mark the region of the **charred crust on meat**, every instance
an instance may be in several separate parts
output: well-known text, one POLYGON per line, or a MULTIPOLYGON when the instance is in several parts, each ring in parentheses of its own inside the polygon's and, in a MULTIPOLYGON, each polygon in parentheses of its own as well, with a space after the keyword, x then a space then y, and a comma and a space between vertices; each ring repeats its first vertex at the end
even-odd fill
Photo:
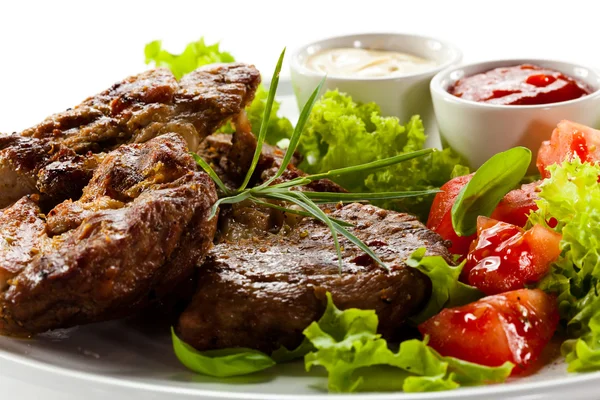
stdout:
POLYGON ((191 276, 195 265, 210 249, 216 228, 216 220, 208 221, 209 209, 217 198, 215 186, 207 174, 198 171, 182 137, 174 133, 160 136, 143 144, 125 145, 106 155, 97 167, 79 199, 63 202, 50 211, 46 219, 40 218, 39 196, 25 196, 13 205, 0 211, 0 237, 11 236, 13 240, 10 246, 0 246, 0 333, 14 335, 33 334, 52 329, 127 316, 169 293, 181 282, 191 276), (116 169, 119 179, 115 180, 116 169))

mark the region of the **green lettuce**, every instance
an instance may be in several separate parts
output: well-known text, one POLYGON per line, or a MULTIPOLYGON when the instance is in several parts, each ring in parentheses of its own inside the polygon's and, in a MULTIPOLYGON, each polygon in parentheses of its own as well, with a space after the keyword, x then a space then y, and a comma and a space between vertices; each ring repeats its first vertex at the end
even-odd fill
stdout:
MULTIPOLYGON (((354 102, 351 97, 337 91, 329 91, 314 105, 310 122, 301 139, 299 148, 305 159, 299 167, 309 173, 319 173, 338 168, 365 163, 424 148, 426 137, 420 116, 415 116, 403 126, 396 117, 382 117, 379 106, 374 103, 360 104, 354 102)), ((361 192, 416 190, 432 189, 441 186, 453 177, 470 173, 461 158, 448 148, 424 157, 412 160, 374 172, 340 177, 335 180, 350 191, 361 192)), ((383 207, 413 212, 425 220, 434 196, 409 198, 407 200, 377 203, 383 207)))
POLYGON ((559 310, 563 324, 570 339, 563 344, 562 348, 571 372, 595 370, 600 369, 600 204, 600 185, 597 180, 600 175, 600 166, 583 163, 577 159, 549 167, 551 176, 541 184, 538 204, 539 210, 530 216, 530 224, 537 223, 545 224, 553 218, 557 223, 555 229, 563 234, 561 245, 562 254, 558 261, 554 263, 550 274, 540 282, 539 287, 558 296, 559 310))
POLYGON ((426 250, 424 247, 415 251, 407 261, 407 265, 417 269, 424 274, 429 277, 432 283, 432 293, 426 305, 420 313, 411 319, 416 324, 421 323, 440 312, 443 308, 447 308, 461 306, 475 301, 483 297, 483 293, 474 287, 460 282, 459 278, 466 261, 457 266, 449 265, 443 257, 439 256, 430 256, 424 257, 426 250))
POLYGON ((427 338, 423 341, 415 339, 402 342, 397 352, 390 349, 386 341, 377 334, 378 319, 374 310, 349 309, 342 311, 335 307, 331 295, 327 293, 328 301, 326 310, 319 322, 313 322, 303 333, 316 349, 305 356, 305 366, 308 371, 317 366, 324 367, 328 373, 328 387, 331 392, 388 391, 402 390, 406 392, 416 392, 454 389, 463 385, 477 385, 487 383, 503 382, 511 373, 514 364, 508 362, 499 367, 488 367, 448 357, 443 357, 427 345, 427 338))
POLYGON ((197 373, 209 376, 222 378, 249 374, 269 368, 275 365, 275 361, 267 355, 257 350, 241 348, 235 348, 205 351, 203 352, 198 351, 181 340, 172 329, 172 340, 174 351, 177 357, 182 364, 191 370, 197 373))
MULTIPOLYGON (((147 44, 145 48, 145 58, 146 64, 154 63, 157 67, 168 67, 177 79, 190 72, 204 65, 215 63, 228 63, 236 61, 230 53, 219 50, 219 43, 207 45, 203 37, 198 41, 189 43, 181 54, 173 54, 163 49, 161 41, 154 41, 147 44)), ((277 115, 280 107, 279 103, 275 100, 268 126, 266 142, 275 146, 282 139, 290 138, 294 128, 288 119, 277 115)), ((247 116, 254 132, 259 132, 266 103, 268 92, 261 84, 257 90, 254 100, 246 109, 247 116)), ((220 131, 228 133, 233 132, 232 126, 228 123, 220 131)))
POLYGON ((175 77, 179 79, 184 75, 204 65, 215 63, 226 63, 235 62, 234 58, 230 53, 221 51, 219 42, 211 45, 206 44, 204 38, 197 41, 189 43, 181 54, 173 54, 163 49, 161 41, 157 40, 147 44, 144 51, 146 65, 153 61, 157 67, 166 67, 170 69, 175 77))

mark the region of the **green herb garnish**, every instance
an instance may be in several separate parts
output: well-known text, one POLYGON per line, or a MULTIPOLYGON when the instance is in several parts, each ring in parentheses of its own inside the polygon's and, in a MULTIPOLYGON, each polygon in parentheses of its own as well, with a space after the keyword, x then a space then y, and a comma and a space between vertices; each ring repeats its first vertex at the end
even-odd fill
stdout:
MULTIPOLYGON (((324 202, 331 203, 353 201, 367 201, 375 199, 383 199, 387 200, 418 196, 434 193, 438 190, 430 190, 357 194, 351 193, 337 193, 305 192, 295 190, 316 180, 350 175, 385 167, 432 153, 435 149, 425 149, 355 166, 342 168, 323 173, 304 176, 285 182, 277 184, 271 184, 285 172, 289 162, 292 158, 309 117, 313 106, 324 81, 320 82, 303 108, 280 167, 273 177, 257 187, 246 188, 253 175, 262 151, 262 147, 266 136, 267 124, 263 123, 257 138, 256 149, 249 169, 241 186, 236 190, 232 190, 226 187, 209 164, 195 156, 198 165, 206 171, 215 181, 221 192, 220 197, 211 209, 210 218, 214 217, 217 213, 220 205, 238 203, 244 201, 251 201, 261 205, 270 200, 281 201, 297 205, 313 218, 327 225, 331 231, 334 244, 338 257, 340 273, 343 267, 341 249, 337 235, 341 235, 367 254, 387 271, 389 269, 385 264, 367 245, 346 229, 343 224, 332 219, 316 204, 324 202)), ((279 75, 285 52, 285 48, 281 54, 274 72, 270 87, 266 106, 263 116, 263 122, 269 120, 279 79, 279 75)), ((294 210, 286 208, 286 211, 294 212, 294 210)))
POLYGON ((174 329, 171 329, 172 340, 174 352, 181 363, 191 370, 204 375, 222 378, 249 374, 272 367, 276 363, 270 357, 259 351, 251 349, 239 348, 232 348, 199 352, 184 342, 175 334, 174 329))
POLYGON ((452 208, 452 224, 455 231, 459 236, 468 236, 476 233, 477 216, 490 216, 502 198, 520 182, 526 173, 531 161, 531 150, 524 147, 516 147, 509 150, 496 154, 484 163, 476 172, 473 177, 460 192, 452 208))

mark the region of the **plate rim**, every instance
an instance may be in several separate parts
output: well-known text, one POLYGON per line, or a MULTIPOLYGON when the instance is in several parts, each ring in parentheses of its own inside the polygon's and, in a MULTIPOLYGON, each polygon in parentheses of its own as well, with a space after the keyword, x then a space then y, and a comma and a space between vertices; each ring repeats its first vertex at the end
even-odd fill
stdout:
MULTIPOLYGON (((154 394, 165 394, 210 399, 263 400, 323 400, 331 398, 342 399, 356 399, 357 394, 340 394, 324 393, 304 394, 250 393, 225 391, 201 388, 201 383, 197 384, 198 388, 192 387, 170 386, 149 382, 142 382, 129 379, 104 376, 96 373, 81 371, 54 365, 5 350, 0 348, 0 366, 2 361, 25 368, 29 368, 66 379, 70 382, 81 381, 103 386, 112 389, 123 389, 141 391, 154 394)), ((566 389, 574 386, 589 385, 595 383, 600 383, 600 371, 572 374, 556 379, 521 383, 497 384, 472 387, 466 387, 439 392, 412 393, 400 392, 389 392, 385 393, 367 392, 360 393, 361 398, 369 400, 435 400, 446 399, 451 400, 458 399, 471 400, 487 398, 500 395, 509 397, 501 397, 504 399, 531 398, 527 396, 544 394, 555 388, 566 389)))

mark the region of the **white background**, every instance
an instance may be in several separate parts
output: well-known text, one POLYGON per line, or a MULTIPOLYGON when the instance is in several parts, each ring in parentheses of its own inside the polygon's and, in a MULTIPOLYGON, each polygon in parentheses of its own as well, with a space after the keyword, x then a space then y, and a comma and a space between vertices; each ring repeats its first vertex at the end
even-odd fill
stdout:
MULTIPOLYGON (((221 40, 223 49, 230 50, 239 61, 251 62, 269 74, 280 51, 285 46, 292 49, 312 40, 338 34, 373 31, 412 32, 436 37, 452 42, 462 49, 465 62, 493 59, 525 57, 558 59, 600 67, 600 2, 593 0, 548 1, 506 0, 453 1, 409 0, 388 1, 376 0, 351 1, 303 0, 292 1, 226 0, 198 1, 125 1, 79 2, 0 0, 0 132, 17 131, 35 124, 51 113, 63 110, 130 74, 134 74, 146 68, 143 58, 144 43, 161 38, 169 50, 179 53, 186 43, 204 35, 209 41, 221 40)), ((56 393, 43 391, 35 386, 35 376, 26 377, 26 384, 2 378, 0 370, 0 385, 6 398, 33 399, 44 395, 46 400, 65 398, 56 393)))

